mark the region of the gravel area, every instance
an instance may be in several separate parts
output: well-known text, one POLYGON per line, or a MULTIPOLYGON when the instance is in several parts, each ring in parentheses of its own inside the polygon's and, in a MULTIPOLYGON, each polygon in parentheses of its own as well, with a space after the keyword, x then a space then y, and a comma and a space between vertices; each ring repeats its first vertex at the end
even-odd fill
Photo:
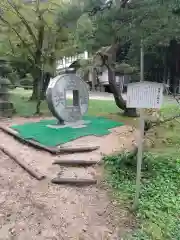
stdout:
MULTIPOLYGON (((1 167, 0 176, 0 240, 66 240, 71 239, 76 240, 91 240, 120 239, 124 233, 131 230, 133 223, 126 210, 117 206, 117 203, 109 198, 108 190, 102 182, 102 167, 74 168, 61 168, 52 164, 53 161, 59 159, 73 159, 100 160, 104 154, 109 154, 115 151, 119 151, 123 149, 131 146, 134 139, 134 134, 131 127, 123 126, 112 130, 110 134, 102 137, 97 137, 91 136, 78 139, 70 143, 66 144, 67 146, 88 145, 99 145, 100 149, 91 153, 87 153, 53 156, 43 151, 39 151, 27 146, 23 145, 4 133, 0 132, 0 145, 4 146, 15 155, 28 163, 39 171, 47 176, 45 180, 39 181, 35 180, 11 159, 0 151, 0 165, 1 167), (74 177, 98 178, 98 182, 97 186, 90 186, 82 188, 54 185, 49 181, 59 173, 63 176, 74 177)), ((16 118, 7 122, 1 122, 5 125, 17 124, 32 120, 32 119, 16 118)))

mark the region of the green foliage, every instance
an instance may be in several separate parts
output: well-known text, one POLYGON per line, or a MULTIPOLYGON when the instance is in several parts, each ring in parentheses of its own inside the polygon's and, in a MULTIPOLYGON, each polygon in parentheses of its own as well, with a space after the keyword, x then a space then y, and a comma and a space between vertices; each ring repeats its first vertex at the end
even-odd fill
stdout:
POLYGON ((22 1, 16 0, 11 1, 1 0, 0 5, 2 12, 0 17, 1 29, 0 33, 1 37, 0 44, 0 53, 2 57, 8 61, 19 74, 20 78, 24 78, 26 73, 30 73, 35 81, 40 78, 42 67, 44 71, 49 72, 53 75, 55 70, 55 65, 56 59, 58 59, 65 55, 69 55, 75 48, 74 43, 73 28, 69 28, 69 24, 74 21, 75 24, 76 20, 76 16, 79 12, 78 8, 75 9, 73 4, 63 2, 63 1, 52 0, 44 2, 37 0, 30 4, 21 2, 22 1), (57 16, 59 16, 59 22, 57 22, 57 16))
MULTIPOLYGON (((146 240, 154 239, 155 240, 163 240, 172 239, 176 240, 180 239, 180 225, 179 221, 180 207, 180 193, 179 195, 180 183, 179 179, 180 173, 180 162, 179 158, 173 158, 169 156, 154 155, 149 153, 144 155, 144 165, 142 173, 142 185, 139 209, 137 213, 138 222, 140 223, 139 228, 129 239, 146 240)), ((134 196, 135 190, 136 164, 134 164, 136 160, 132 158, 129 154, 125 153, 121 155, 108 157, 105 158, 106 168, 109 172, 108 176, 108 180, 116 190, 120 198, 130 202, 132 202, 134 196)))
POLYGON ((77 43, 78 49, 82 51, 86 50, 90 52, 92 52, 95 44, 96 39, 94 37, 93 30, 94 32, 94 27, 92 22, 88 15, 86 13, 81 15, 77 22, 77 24, 75 36, 77 38, 75 38, 77 43))
MULTIPOLYGON (((107 8, 102 11, 97 11, 94 15, 90 17, 86 14, 82 16, 80 23, 77 27, 77 33, 76 33, 78 41, 77 45, 81 48, 87 49, 91 52, 94 52, 103 46, 108 46, 115 42, 120 42, 122 46, 122 51, 125 44, 130 44, 130 47, 125 55, 125 60, 131 65, 139 66, 140 52, 140 42, 142 39, 145 47, 145 52, 148 53, 156 52, 156 47, 159 46, 167 47, 172 39, 180 41, 180 12, 179 1, 173 0, 164 1, 158 0, 138 0, 134 1, 130 1, 125 8, 121 8, 117 1, 114 2, 110 8, 107 8)), ((91 9, 100 7, 103 8, 104 1, 86 1, 86 5, 91 9)), ((156 53, 152 62, 153 64, 157 56, 159 56, 161 62, 163 62, 164 52, 164 48, 161 53, 156 53)))
POLYGON ((137 72, 137 68, 133 67, 128 64, 124 63, 120 63, 122 64, 116 64, 115 68, 117 73, 118 72, 121 74, 129 74, 129 75, 137 72))

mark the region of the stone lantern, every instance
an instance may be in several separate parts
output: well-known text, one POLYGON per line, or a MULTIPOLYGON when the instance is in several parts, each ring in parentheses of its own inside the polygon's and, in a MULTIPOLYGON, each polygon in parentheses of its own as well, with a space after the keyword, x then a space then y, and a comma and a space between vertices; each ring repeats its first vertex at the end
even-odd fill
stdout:
POLYGON ((8 87, 10 85, 10 81, 8 79, 4 78, 0 78, 0 118, 5 117, 12 117, 12 116, 14 112, 14 111, 13 102, 12 104, 9 100, 9 96, 8 87))

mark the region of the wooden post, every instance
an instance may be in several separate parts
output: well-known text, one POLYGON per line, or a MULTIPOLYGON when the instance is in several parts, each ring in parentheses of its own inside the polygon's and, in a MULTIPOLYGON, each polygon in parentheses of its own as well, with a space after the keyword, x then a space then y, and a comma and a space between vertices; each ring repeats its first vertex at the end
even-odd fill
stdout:
MULTIPOLYGON (((137 162, 137 168, 136 185, 136 191, 134 200, 133 209, 136 210, 138 206, 139 202, 140 189, 141 181, 141 170, 142 164, 143 152, 143 148, 144 130, 144 111, 141 107, 140 112, 139 129, 140 132, 138 141, 138 145, 137 162)), ((140 82, 143 82, 144 80, 144 52, 143 41, 141 40, 141 50, 140 71, 140 82)))

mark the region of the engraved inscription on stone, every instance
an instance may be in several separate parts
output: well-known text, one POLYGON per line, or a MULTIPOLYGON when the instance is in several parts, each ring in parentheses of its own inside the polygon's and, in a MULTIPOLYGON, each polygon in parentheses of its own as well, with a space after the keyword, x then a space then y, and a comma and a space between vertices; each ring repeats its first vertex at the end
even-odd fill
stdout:
POLYGON ((65 101, 64 94, 63 92, 56 92, 56 95, 54 97, 55 105, 56 107, 60 104, 64 106, 65 105, 65 101))
POLYGON ((81 104, 88 104, 88 98, 86 97, 82 97, 80 98, 81 104))
POLYGON ((69 90, 73 90, 77 88, 77 85, 75 80, 74 79, 70 79, 67 83, 66 89, 69 90))

